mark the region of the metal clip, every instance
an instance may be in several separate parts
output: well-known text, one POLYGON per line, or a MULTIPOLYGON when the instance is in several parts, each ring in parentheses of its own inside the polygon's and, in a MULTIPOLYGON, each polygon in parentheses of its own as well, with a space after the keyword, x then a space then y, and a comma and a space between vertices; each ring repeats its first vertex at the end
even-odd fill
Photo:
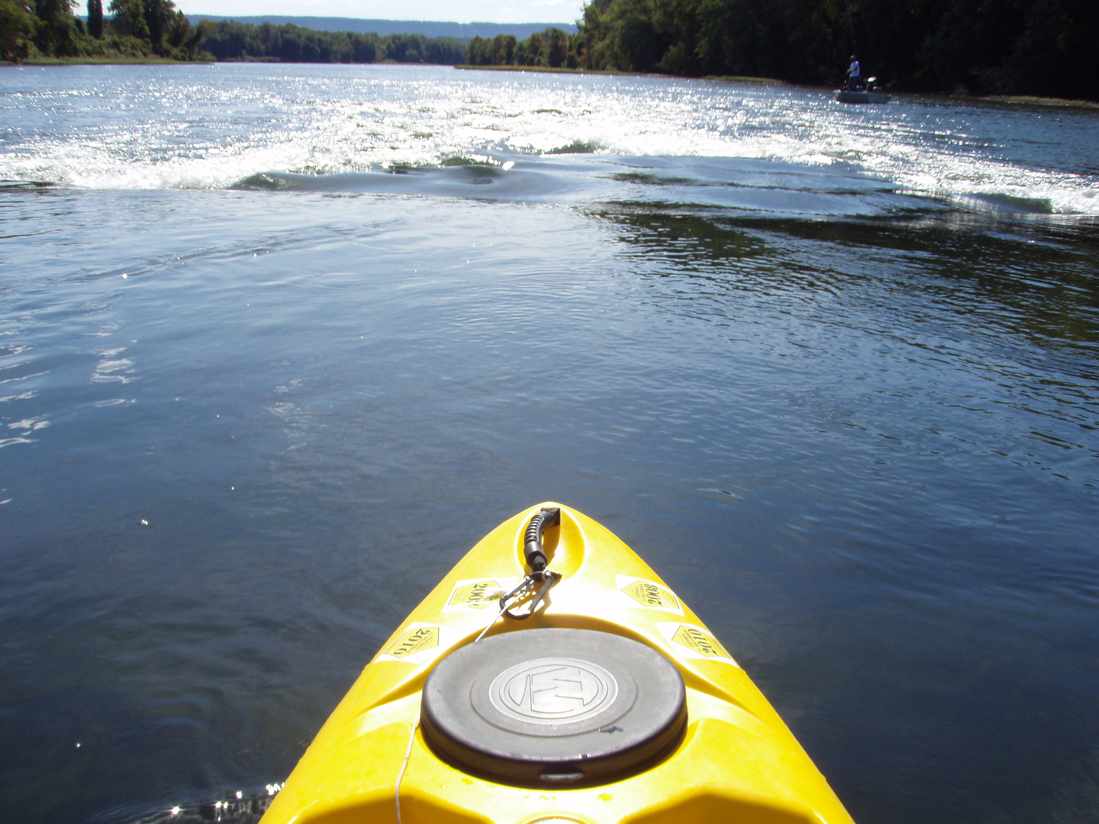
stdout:
POLYGON ((510 592, 502 596, 499 600, 499 611, 493 616, 474 641, 480 641, 500 617, 504 615, 517 620, 525 620, 536 612, 545 599, 549 590, 562 576, 557 573, 547 570, 529 574, 510 592), (522 614, 516 614, 510 611, 512 606, 517 605, 530 596, 534 596, 527 611, 522 614), (540 582, 541 582, 536 591, 534 586, 540 582))
POLYGON ((558 573, 548 570, 543 570, 528 574, 524 579, 512 592, 505 595, 500 599, 501 614, 517 620, 525 620, 535 613, 544 601, 550 589, 562 577, 558 573), (532 592, 534 596, 526 612, 519 614, 512 612, 512 607, 521 604, 532 592), (540 584, 536 591, 535 584, 540 584))

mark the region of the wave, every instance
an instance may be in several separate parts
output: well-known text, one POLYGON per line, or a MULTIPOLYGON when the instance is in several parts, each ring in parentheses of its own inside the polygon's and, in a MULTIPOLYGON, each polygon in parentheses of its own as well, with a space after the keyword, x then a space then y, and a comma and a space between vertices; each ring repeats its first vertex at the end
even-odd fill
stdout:
POLYGON ((51 188, 54 184, 49 181, 31 180, 22 181, 20 180, 6 180, 0 179, 0 192, 7 191, 33 191, 51 188))
MULTIPOLYGON (((475 80, 441 69, 431 82, 385 75, 386 82, 363 86, 353 71, 289 85, 281 66, 279 82, 257 88, 227 82, 205 113, 179 123, 171 92, 139 86, 125 86, 129 106, 115 113, 61 110, 55 96, 26 94, 19 104, 48 113, 34 129, 9 133, 0 146, 0 191, 47 185, 97 189, 238 189, 258 191, 368 190, 378 185, 370 175, 413 175, 460 167, 476 185, 507 179, 516 162, 550 175, 563 173, 557 159, 589 164, 588 175, 603 175, 609 159, 717 159, 742 176, 746 160, 760 163, 739 180, 720 174, 716 185, 760 186, 791 192, 797 187, 785 178, 791 167, 826 169, 875 181, 877 188, 999 214, 1099 216, 1099 185, 1086 167, 1043 168, 1022 138, 1010 146, 1003 135, 1042 127, 1011 112, 997 114, 1005 123, 987 124, 961 105, 953 110, 902 102, 874 111, 851 111, 818 92, 691 81, 553 76, 521 76, 475 80)), ((674 169, 619 172, 617 183, 676 186, 711 183, 712 167, 688 175, 674 169)), ((201 105, 203 90, 197 83, 175 92, 191 108, 201 105)), ((65 105, 102 106, 103 94, 85 104, 66 100, 65 105)), ((854 187, 854 195, 873 197, 874 192, 854 187)), ((822 195, 815 179, 805 188, 822 195)))
POLYGON ((1004 212, 1014 214, 1026 214, 1051 215, 1056 212, 1052 198, 1046 197, 1026 197, 1007 193, 989 192, 987 193, 975 193, 959 199, 977 207, 985 207, 996 212, 1004 212))
MULTIPOLYGON (((647 155, 617 151, 624 148, 578 139, 548 150, 529 153, 490 151, 409 152, 388 162, 372 162, 370 157, 328 157, 299 148, 265 148, 192 159, 127 161, 97 152, 58 146, 21 161, 0 164, 0 192, 32 191, 52 187, 123 190, 180 189, 291 192, 348 191, 396 191, 431 194, 437 182, 484 184, 504 181, 521 164, 528 190, 516 183, 508 190, 519 199, 541 196, 550 190, 577 189, 577 177, 598 177, 620 185, 662 188, 752 189, 805 195, 808 211, 814 198, 841 197, 868 200, 881 195, 898 194, 950 203, 962 208, 1008 216, 1099 215, 1099 201, 1094 188, 1030 171, 1011 169, 987 170, 966 180, 941 166, 935 173, 881 160, 861 166, 847 160, 824 163, 810 152, 766 153, 749 144, 729 144, 702 155, 647 155), (569 176, 548 187, 544 176, 569 176), (619 168, 623 164, 667 168, 619 168), (554 162, 570 161, 566 170, 554 162)), ((481 188, 469 193, 478 198, 486 193, 481 188)), ((588 181, 578 188, 599 190, 588 181)), ((737 198, 725 197, 733 208, 737 198)))
POLYGON ((605 147, 603 143, 593 140, 575 139, 561 146, 551 148, 544 151, 544 154, 552 155, 567 154, 593 154, 599 152, 605 147))
POLYGON ((267 191, 279 191, 294 190, 302 188, 298 185, 298 177, 290 175, 272 172, 266 172, 250 175, 229 187, 240 190, 267 191))

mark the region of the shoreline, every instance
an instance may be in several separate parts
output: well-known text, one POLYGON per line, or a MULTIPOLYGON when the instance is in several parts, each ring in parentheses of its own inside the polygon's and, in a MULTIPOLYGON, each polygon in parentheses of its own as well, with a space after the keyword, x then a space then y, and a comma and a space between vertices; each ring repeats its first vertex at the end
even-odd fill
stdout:
MULTIPOLYGON (((831 87, 812 85, 803 86, 776 78, 734 75, 710 75, 695 77, 648 72, 537 66, 456 64, 450 67, 456 70, 604 76, 626 76, 664 78, 682 80, 703 80, 713 82, 766 86, 788 86, 819 90, 831 90, 831 87)), ((18 62, 0 61, 0 67, 32 66, 37 67, 84 65, 211 65, 219 63, 283 63, 283 61, 269 59, 215 60, 182 60, 153 56, 134 57, 118 56, 40 57, 18 62)), ((1099 101, 1028 95, 971 95, 931 94, 916 92, 893 91, 889 94, 933 97, 946 101, 961 103, 1099 112, 1099 101)), ((391 61, 379 61, 379 63, 291 63, 288 65, 377 65, 391 61)), ((443 64, 414 64, 392 63, 392 65, 447 65, 443 64)))
POLYGON ((94 56, 84 57, 41 57, 18 62, 0 61, 0 66, 11 67, 27 66, 40 67, 82 65, 166 65, 170 64, 187 65, 196 65, 209 64, 216 61, 198 60, 190 61, 159 57, 94 56))
POLYGON ((990 95, 975 97, 962 97, 957 99, 979 102, 989 104, 1005 105, 1014 107, 1025 106, 1055 109, 1069 109, 1099 111, 1099 102, 1086 100, 1020 95, 990 95))
MULTIPOLYGON (((626 76, 663 78, 682 80, 701 80, 737 84, 765 86, 786 86, 831 93, 835 90, 834 86, 813 84, 805 85, 768 77, 733 75, 710 75, 695 77, 648 72, 633 72, 617 70, 597 70, 580 68, 508 65, 483 65, 459 64, 452 67, 458 70, 555 74, 626 76)), ((933 97, 941 100, 959 103, 997 105, 1015 107, 1039 107, 1049 109, 1065 109, 1087 111, 1099 111, 1099 102, 1095 101, 1025 95, 954 95, 943 93, 910 92, 901 90, 889 90, 888 94, 915 97, 933 97)))
POLYGON ((509 64, 505 65, 487 65, 457 64, 452 67, 457 70, 531 73, 585 75, 596 76, 627 76, 661 78, 681 80, 701 80, 721 82, 730 82, 761 85, 793 85, 781 80, 763 77, 728 75, 712 75, 697 77, 650 72, 642 72, 605 69, 601 70, 580 68, 535 66, 529 66, 509 64))
MULTIPOLYGON (((615 70, 594 70, 581 68, 537 66, 506 65, 496 64, 490 65, 456 64, 451 67, 456 70, 503 72, 527 72, 545 74, 598 75, 615 76, 647 76, 640 73, 615 70)), ((665 75, 648 75, 652 76, 667 76, 665 75)))

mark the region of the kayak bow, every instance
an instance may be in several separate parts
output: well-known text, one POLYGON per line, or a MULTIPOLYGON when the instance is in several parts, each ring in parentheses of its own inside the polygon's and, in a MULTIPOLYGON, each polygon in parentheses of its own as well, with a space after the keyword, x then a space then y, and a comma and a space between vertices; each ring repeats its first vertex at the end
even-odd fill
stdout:
POLYGON ((472 548, 382 646, 319 732, 267 812, 262 824, 301 822, 489 822, 594 824, 598 822, 851 822, 850 816, 780 717, 724 647, 657 574, 612 532, 575 510, 547 502, 506 520, 472 548))

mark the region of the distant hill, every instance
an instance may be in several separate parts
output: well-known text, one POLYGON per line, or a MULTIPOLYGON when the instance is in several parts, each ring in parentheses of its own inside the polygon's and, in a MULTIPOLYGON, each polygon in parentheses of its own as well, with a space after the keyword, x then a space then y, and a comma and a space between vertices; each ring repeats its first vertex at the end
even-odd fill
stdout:
POLYGON ((491 37, 510 34, 521 40, 549 28, 557 28, 573 34, 577 27, 571 23, 524 23, 520 24, 477 22, 469 23, 421 21, 407 21, 330 17, 286 16, 267 15, 259 16, 222 16, 193 14, 187 16, 193 25, 206 19, 213 22, 230 21, 258 25, 269 23, 275 25, 291 24, 310 29, 328 32, 374 33, 380 35, 403 34, 418 34, 430 37, 449 37, 468 40, 474 37, 491 37))

